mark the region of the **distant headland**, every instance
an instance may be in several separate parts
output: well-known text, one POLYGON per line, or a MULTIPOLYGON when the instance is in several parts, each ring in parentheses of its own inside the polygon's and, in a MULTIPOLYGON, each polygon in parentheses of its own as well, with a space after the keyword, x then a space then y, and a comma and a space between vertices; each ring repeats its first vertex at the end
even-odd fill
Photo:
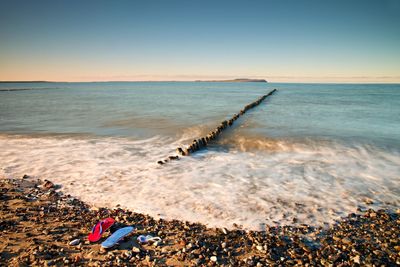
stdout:
POLYGON ((253 79, 241 78, 237 78, 239 79, 222 80, 196 80, 196 82, 261 82, 266 83, 268 82, 264 79, 253 79))

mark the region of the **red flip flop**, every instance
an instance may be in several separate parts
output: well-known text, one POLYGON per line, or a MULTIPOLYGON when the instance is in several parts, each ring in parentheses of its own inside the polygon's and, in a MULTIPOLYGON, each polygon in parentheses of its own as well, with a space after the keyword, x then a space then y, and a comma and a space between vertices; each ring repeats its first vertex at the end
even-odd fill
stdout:
POLYGON ((96 242, 99 240, 100 240, 102 234, 114 224, 115 220, 112 218, 105 218, 107 219, 102 220, 95 225, 92 229, 91 233, 88 236, 88 240, 91 242, 96 242))

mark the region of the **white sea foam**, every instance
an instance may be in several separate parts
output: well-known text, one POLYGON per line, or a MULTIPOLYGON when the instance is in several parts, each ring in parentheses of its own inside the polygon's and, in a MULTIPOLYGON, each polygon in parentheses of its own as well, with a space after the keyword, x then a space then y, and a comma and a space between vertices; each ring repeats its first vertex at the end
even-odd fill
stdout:
POLYGON ((201 222, 211 226, 231 227, 235 223, 249 229, 261 229, 263 224, 292 224, 294 218, 300 223, 319 225, 332 222, 372 200, 375 208, 397 208, 400 203, 400 156, 398 152, 381 150, 371 146, 347 146, 336 143, 312 142, 291 142, 283 140, 259 141, 258 149, 239 138, 235 147, 223 150, 208 150, 159 167, 156 162, 174 153, 175 148, 185 143, 188 137, 185 133, 179 141, 168 138, 158 137, 142 140, 133 140, 120 138, 34 137, 0 136, 0 175, 4 177, 18 177, 27 174, 44 179, 49 179, 62 185, 62 190, 94 205, 113 207, 119 204, 125 208, 159 217, 180 219, 201 222))

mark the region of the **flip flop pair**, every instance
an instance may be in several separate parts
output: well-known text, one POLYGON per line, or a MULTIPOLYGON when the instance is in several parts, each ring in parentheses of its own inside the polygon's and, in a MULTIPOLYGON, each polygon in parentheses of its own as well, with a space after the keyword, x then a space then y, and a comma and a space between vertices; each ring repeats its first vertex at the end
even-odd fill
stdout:
POLYGON ((91 242, 95 242, 99 241, 103 233, 107 230, 114 224, 115 220, 112 218, 107 218, 105 219, 100 221, 93 227, 91 232, 88 236, 88 240, 91 242))

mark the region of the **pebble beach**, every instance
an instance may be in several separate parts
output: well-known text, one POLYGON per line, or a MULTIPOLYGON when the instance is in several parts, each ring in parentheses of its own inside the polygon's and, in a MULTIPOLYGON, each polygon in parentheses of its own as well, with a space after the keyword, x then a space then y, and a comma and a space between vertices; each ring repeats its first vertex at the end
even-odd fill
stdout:
POLYGON ((118 208, 113 209, 92 207, 73 197, 62 193, 62 189, 50 181, 41 181, 25 175, 22 179, 0 179, 0 234, 0 261, 2 266, 218 266, 396 266, 400 265, 400 211, 366 210, 351 214, 328 227, 313 227, 309 225, 293 226, 266 226, 265 231, 250 231, 241 229, 209 228, 201 224, 175 220, 155 219, 149 216, 118 208), (86 238, 94 224, 106 217, 112 217, 117 221, 97 243, 90 243, 86 238), (110 234, 123 226, 132 226, 136 229, 116 246, 110 249, 103 249, 100 245, 110 234), (160 237, 163 241, 150 244, 140 244, 135 240, 139 234, 149 234, 160 237))

